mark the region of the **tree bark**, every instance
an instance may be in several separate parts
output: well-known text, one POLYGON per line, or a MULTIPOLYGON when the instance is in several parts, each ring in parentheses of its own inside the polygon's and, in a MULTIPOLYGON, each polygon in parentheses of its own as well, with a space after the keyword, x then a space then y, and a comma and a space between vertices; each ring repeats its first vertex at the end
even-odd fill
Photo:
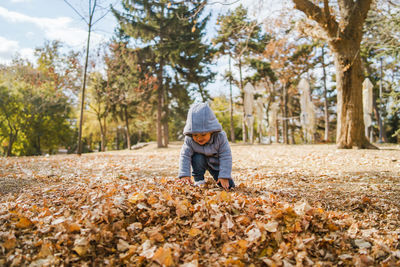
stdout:
POLYGON ((357 47, 349 47, 348 51, 343 51, 335 52, 335 64, 336 66, 338 98, 337 109, 338 114, 337 137, 337 144, 339 148, 351 148, 355 145, 360 148, 368 148, 369 141, 365 138, 362 104, 362 91, 354 88, 362 88, 362 74, 360 57, 358 52, 357 47))

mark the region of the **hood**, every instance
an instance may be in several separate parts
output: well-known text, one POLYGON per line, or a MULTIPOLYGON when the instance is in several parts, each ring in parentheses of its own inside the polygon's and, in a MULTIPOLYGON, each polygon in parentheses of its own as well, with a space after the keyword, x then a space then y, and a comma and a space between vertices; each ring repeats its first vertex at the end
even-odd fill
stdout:
POLYGON ((200 104, 195 104, 190 107, 188 114, 186 124, 184 128, 184 135, 188 135, 197 133, 214 132, 218 132, 222 131, 222 126, 218 121, 215 115, 207 103, 198 103, 200 104))

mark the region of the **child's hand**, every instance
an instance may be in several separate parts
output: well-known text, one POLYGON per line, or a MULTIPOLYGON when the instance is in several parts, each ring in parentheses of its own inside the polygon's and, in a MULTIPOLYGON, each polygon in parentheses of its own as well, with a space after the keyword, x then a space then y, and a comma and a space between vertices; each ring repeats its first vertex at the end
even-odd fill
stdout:
POLYGON ((217 181, 217 183, 220 183, 221 185, 225 190, 229 190, 229 179, 225 178, 219 178, 217 181))
POLYGON ((181 177, 180 180, 180 182, 187 184, 193 184, 193 182, 191 178, 192 177, 181 177))

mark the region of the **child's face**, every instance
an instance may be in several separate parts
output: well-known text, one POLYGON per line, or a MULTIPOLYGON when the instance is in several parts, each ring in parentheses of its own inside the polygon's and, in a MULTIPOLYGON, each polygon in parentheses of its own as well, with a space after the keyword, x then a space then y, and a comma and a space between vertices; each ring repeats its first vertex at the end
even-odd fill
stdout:
POLYGON ((205 144, 210 140, 211 136, 211 132, 206 132, 208 133, 204 133, 192 134, 192 136, 193 140, 200 145, 204 145, 205 144))

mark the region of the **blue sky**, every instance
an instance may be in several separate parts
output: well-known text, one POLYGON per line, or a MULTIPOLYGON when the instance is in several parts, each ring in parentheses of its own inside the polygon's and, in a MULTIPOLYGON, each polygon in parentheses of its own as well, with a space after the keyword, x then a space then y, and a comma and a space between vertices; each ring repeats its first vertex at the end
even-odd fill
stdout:
MULTIPOLYGON (((66 44, 69 48, 82 51, 86 44, 87 32, 87 24, 77 15, 75 11, 62 0, 1 0, 0 7, 0 64, 8 64, 17 53, 22 57, 34 61, 33 53, 35 48, 43 46, 46 40, 59 40, 66 44)), ((229 0, 224 2, 233 3, 229 5, 216 4, 225 0, 215 1, 215 4, 210 7, 213 10, 214 18, 220 13, 232 9, 241 4, 249 8, 249 13, 260 20, 266 15, 258 12, 261 9, 268 12, 274 11, 281 2, 281 0, 266 0, 262 1, 258 0, 229 0)), ((105 17, 94 26, 94 30, 91 39, 91 47, 96 47, 99 43, 108 41, 116 25, 116 21, 110 12, 105 17)), ((221 58, 218 62, 217 70, 219 74, 216 83, 208 86, 214 95, 225 92, 227 86, 221 81, 221 77, 227 68, 227 59, 221 58)), ((83 15, 87 14, 87 0, 67 0, 83 15)), ((121 0, 97 0, 103 6, 108 6, 112 3, 117 3, 121 0)), ((215 23, 210 23, 209 34, 215 33, 215 23)), ((97 14, 102 15, 102 11, 99 9, 97 14)))

